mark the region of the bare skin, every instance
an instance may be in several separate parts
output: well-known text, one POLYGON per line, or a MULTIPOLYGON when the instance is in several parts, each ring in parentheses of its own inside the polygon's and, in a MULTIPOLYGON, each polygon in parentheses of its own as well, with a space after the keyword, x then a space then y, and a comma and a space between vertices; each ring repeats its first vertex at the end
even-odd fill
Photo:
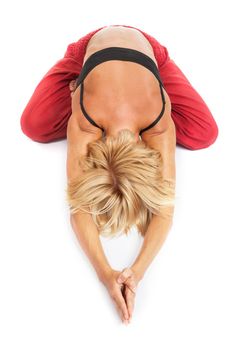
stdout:
POLYGON ((131 321, 134 308, 135 299, 137 286, 139 282, 132 268, 126 268, 121 271, 116 271, 118 270, 111 269, 109 275, 105 280, 104 284, 108 291, 123 322, 127 324, 131 321))
MULTIPOLYGON (((119 130, 127 128, 133 132, 137 141, 140 137, 139 131, 152 123, 161 111, 162 104, 159 84, 152 72, 140 65, 133 62, 116 61, 106 61, 96 67, 85 77, 83 102, 88 113, 95 121, 99 125, 105 129, 106 136, 116 136, 119 130)), ((107 289, 116 306, 122 321, 131 321, 136 293, 136 288, 152 258, 161 246, 170 225, 170 221, 160 221, 154 217, 149 228, 142 252, 131 267, 118 271, 111 268, 100 248, 97 253, 96 249, 97 239, 91 252, 92 242, 88 241, 83 228, 87 227, 96 233, 95 240, 98 234, 89 216, 88 225, 80 224, 85 220, 80 217, 72 218, 78 238, 92 261, 100 279, 107 289), (156 238, 154 231, 158 232, 156 238), (120 276, 122 281, 117 281, 120 276)), ((77 177, 81 171, 77 166, 77 149, 81 155, 86 153, 87 144, 102 137, 102 130, 89 123, 83 115, 79 103, 80 86, 75 90, 74 79, 69 85, 71 93, 72 113, 68 123, 67 132, 67 174, 68 178, 77 177)), ((119 26, 115 27, 110 26, 97 32, 89 41, 84 59, 84 63, 90 55, 101 49, 112 46, 126 47, 138 50, 146 54, 154 60, 157 65, 151 45, 143 35, 135 29, 119 26)), ((166 104, 165 112, 159 123, 142 134, 142 140, 150 146, 159 149, 164 159, 164 177, 170 178, 175 177, 174 164, 175 139, 174 124, 171 117, 171 105, 169 97, 164 89, 166 104)))
MULTIPOLYGON (((150 124, 159 115, 162 105, 161 96, 158 82, 153 73, 146 68, 134 62, 120 61, 113 60, 104 62, 96 67, 89 73, 85 79, 84 90, 84 105, 90 116, 92 116, 96 123, 101 126, 106 130, 106 135, 116 135, 120 129, 127 128, 134 132, 136 138, 139 138, 139 131, 150 124)), ((111 46, 115 46, 126 47, 138 50, 144 53, 154 60, 155 64, 158 66, 151 46, 147 39, 141 33, 135 29, 118 26, 116 27, 110 26, 95 33, 90 40, 87 46, 83 64, 90 55, 99 50, 111 46)), ((72 112, 77 118, 80 126, 83 130, 97 133, 101 136, 103 131, 93 126, 84 118, 79 104, 80 90, 80 86, 74 91, 74 81, 70 81, 71 96, 73 97, 72 112)), ((165 117, 170 109, 170 100, 168 95, 164 89, 166 104, 165 114, 158 124, 141 135, 149 135, 156 132, 159 132, 166 127, 170 119, 165 117)))

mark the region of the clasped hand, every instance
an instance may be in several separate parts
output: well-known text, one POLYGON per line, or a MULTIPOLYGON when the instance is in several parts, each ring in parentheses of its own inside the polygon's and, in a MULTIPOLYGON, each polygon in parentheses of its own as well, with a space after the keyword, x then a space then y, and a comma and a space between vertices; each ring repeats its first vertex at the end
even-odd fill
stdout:
POLYGON ((104 284, 108 291, 118 311, 122 321, 127 325, 131 320, 134 307, 137 286, 139 281, 138 281, 134 271, 130 268, 125 268, 121 271, 119 271, 112 269, 104 281, 104 284))

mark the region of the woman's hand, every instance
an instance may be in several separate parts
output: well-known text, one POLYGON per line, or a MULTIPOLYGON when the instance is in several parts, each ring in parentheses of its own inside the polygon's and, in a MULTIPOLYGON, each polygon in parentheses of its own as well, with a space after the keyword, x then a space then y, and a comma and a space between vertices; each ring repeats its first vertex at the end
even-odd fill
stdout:
POLYGON ((123 295, 127 305, 129 316, 129 323, 131 320, 134 307, 136 292, 137 286, 139 282, 139 280, 136 275, 132 268, 124 268, 118 277, 117 281, 121 286, 123 283, 123 295))
POLYGON ((74 93, 76 85, 76 80, 71 80, 73 81, 70 81, 69 86, 70 92, 71 90, 70 96, 72 97, 74 93))
POLYGON ((123 322, 128 323, 131 319, 134 306, 134 302, 137 284, 138 282, 134 273, 130 268, 126 268, 121 271, 114 270, 112 269, 103 282, 107 289, 110 295, 113 300, 123 322))

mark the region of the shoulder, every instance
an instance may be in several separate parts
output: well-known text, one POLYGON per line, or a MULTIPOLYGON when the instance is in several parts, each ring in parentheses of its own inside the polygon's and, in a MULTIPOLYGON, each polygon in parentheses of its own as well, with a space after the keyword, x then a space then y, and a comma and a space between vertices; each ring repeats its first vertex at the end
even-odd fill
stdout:
POLYGON ((164 179, 175 181, 176 173, 175 162, 176 140, 176 132, 175 125, 171 117, 167 124, 165 128, 159 132, 148 135, 143 138, 143 140, 147 146, 151 148, 160 152, 162 158, 163 164, 163 171, 162 169, 164 179))
POLYGON ((170 111, 166 111, 166 112, 155 126, 147 131, 143 132, 141 136, 142 140, 147 143, 150 142, 156 142, 156 140, 161 139, 169 138, 170 142, 172 139, 176 137, 176 133, 175 126, 173 119, 172 119, 170 111))
MULTIPOLYGON (((156 124, 156 125, 146 131, 142 133, 142 139, 145 141, 152 136, 159 135, 163 133, 167 130, 172 127, 174 123, 171 117, 171 102, 169 96, 165 90, 163 89, 164 94, 165 98, 165 108, 164 113, 160 119, 156 124)), ((161 105, 161 96, 160 92, 157 91, 153 98, 157 105, 161 105)))
POLYGON ((66 160, 67 178, 69 179, 76 178, 81 172, 80 165, 79 167, 79 162, 81 158, 86 156, 87 152, 87 147, 89 143, 97 140, 101 137, 99 134, 87 131, 80 128, 77 118, 71 116, 68 121, 67 128, 67 162, 66 160))
POLYGON ((89 127, 85 125, 80 124, 80 122, 79 118, 74 115, 71 115, 68 121, 67 126, 67 141, 68 145, 76 144, 77 146, 79 143, 80 147, 82 143, 88 143, 95 140, 99 139, 102 135, 102 131, 99 129, 93 127, 89 127))

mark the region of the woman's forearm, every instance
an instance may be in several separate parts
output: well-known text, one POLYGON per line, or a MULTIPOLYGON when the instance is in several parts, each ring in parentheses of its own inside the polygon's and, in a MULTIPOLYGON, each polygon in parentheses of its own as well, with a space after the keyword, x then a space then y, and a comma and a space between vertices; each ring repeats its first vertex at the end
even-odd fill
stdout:
POLYGON ((172 225, 172 217, 167 219, 158 217, 154 215, 148 227, 140 252, 135 261, 131 267, 137 276, 138 280, 142 279, 144 275, 146 270, 151 263, 163 244, 172 225))
POLYGON ((104 253, 102 245, 99 237, 99 233, 97 228, 91 216, 91 214, 87 213, 78 212, 70 215, 70 219, 72 227, 79 241, 81 246, 95 269, 100 281, 103 282, 106 276, 111 269, 111 268, 104 253))

